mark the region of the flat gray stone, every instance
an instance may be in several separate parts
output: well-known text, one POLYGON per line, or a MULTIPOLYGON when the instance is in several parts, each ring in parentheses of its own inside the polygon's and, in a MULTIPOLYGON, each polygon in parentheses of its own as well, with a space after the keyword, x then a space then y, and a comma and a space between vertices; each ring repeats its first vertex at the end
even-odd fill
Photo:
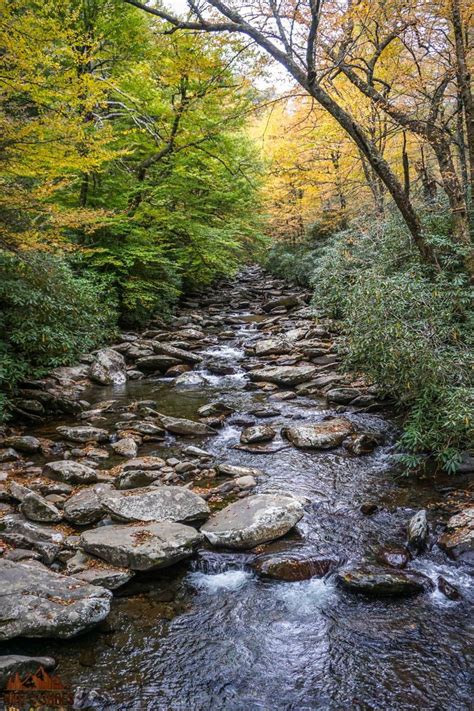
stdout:
POLYGON ((282 428, 281 432, 282 436, 289 440, 292 444, 299 448, 318 449, 327 449, 339 446, 343 441, 347 437, 354 432, 354 427, 350 421, 344 418, 337 418, 314 424, 303 424, 282 428))
POLYGON ((55 573, 44 568, 0 559, 0 576, 2 583, 0 591, 0 640, 7 640, 18 636, 29 637, 44 637, 69 638, 89 629, 106 617, 109 613, 111 593, 103 588, 89 585, 68 577, 55 573))
POLYGON ((299 366, 270 366, 260 369, 253 370, 249 374, 251 380, 274 383, 278 385, 287 386, 294 386, 310 380, 316 375, 318 369, 313 366, 305 365, 299 366))
POLYGON ((65 503, 63 508, 64 518, 71 523, 78 526, 90 525, 96 523, 104 517, 105 513, 105 509, 99 497, 98 491, 94 488, 89 488, 72 495, 65 503))
POLYGON ((126 491, 108 490, 101 495, 101 502, 105 509, 113 518, 123 521, 158 521, 191 522, 207 518, 210 512, 207 502, 195 493, 183 487, 173 486, 153 486, 126 491))
POLYGON ((57 432, 70 441, 81 443, 94 442, 105 442, 109 440, 109 433, 103 429, 90 426, 83 426, 73 427, 61 426, 57 428, 57 432))
POLYGON ((204 423, 192 421, 188 419, 172 417, 160 414, 158 419, 161 425, 168 431, 174 434, 193 436, 200 436, 216 434, 216 431, 204 423))
POLYGON ((69 484, 87 484, 96 482, 98 477, 96 470, 83 464, 70 460, 60 460, 62 461, 51 462, 47 463, 43 470, 43 474, 51 479, 58 481, 65 482, 69 484))
POLYGON ((216 513, 202 526, 201 530, 212 545, 241 549, 250 548, 283 536, 302 518, 304 511, 301 502, 289 494, 280 493, 276 494, 257 494, 236 502, 216 513))
POLYGON ((32 521, 46 523, 56 523, 62 520, 62 514, 55 505, 49 502, 37 493, 35 492, 31 491, 23 498, 20 509, 24 516, 32 521))
POLYGON ((106 526, 84 532, 81 537, 81 544, 85 551, 100 558, 113 565, 139 571, 151 570, 170 566, 192 555, 196 546, 202 539, 202 535, 192 527, 177 523, 166 521, 156 523, 106 526))

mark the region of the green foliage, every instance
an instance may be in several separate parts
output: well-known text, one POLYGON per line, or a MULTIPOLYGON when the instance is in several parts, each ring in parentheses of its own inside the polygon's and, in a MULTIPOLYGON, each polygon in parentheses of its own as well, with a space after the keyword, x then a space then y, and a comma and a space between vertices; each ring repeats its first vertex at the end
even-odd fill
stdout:
POLYGON ((92 349, 113 335, 116 316, 115 304, 104 284, 94 275, 76 276, 65 260, 48 254, 34 253, 19 257, 0 250, 0 377, 0 390, 7 394, 12 392, 16 382, 29 373, 41 373, 46 369, 75 362, 80 354, 92 349))
POLYGON ((292 246, 284 242, 277 242, 268 251, 262 260, 263 266, 269 271, 275 275, 291 283, 304 287, 310 286, 311 280, 316 264, 316 255, 314 250, 305 243, 300 245, 292 246))
MULTIPOLYGON (((314 303, 332 316, 344 320, 347 350, 346 366, 365 373, 401 406, 406 415, 400 446, 409 453, 403 458, 407 466, 412 468, 420 465, 420 455, 429 452, 439 464, 449 471, 455 470, 460 458, 459 452, 471 445, 473 433, 473 410, 472 365, 473 323, 470 314, 470 290, 463 275, 446 269, 433 278, 421 267, 404 230, 396 218, 381 224, 375 222, 338 233, 331 239, 317 263, 312 279, 315 290, 314 303)), ((437 225, 439 232, 431 235, 446 266, 456 265, 456 255, 452 253, 452 244, 442 232, 443 222, 430 217, 431 226, 437 225)))

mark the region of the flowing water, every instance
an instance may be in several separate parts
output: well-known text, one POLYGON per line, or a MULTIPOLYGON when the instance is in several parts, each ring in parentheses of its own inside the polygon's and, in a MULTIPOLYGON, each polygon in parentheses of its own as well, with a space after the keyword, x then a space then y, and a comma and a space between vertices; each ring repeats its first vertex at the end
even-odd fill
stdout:
MULTIPOLYGON (((203 548, 192 562, 134 581, 116 595, 109 621, 100 628, 74 640, 11 642, 10 651, 47 654, 57 658, 60 677, 74 686, 100 690, 103 696, 96 708, 236 711, 330 709, 392 710, 425 709, 458 711, 470 708, 471 694, 469 661, 472 584, 467 568, 451 561, 436 547, 409 565, 436 580, 440 574, 457 586, 464 598, 453 603, 436 591, 401 600, 370 600, 345 591, 335 585, 334 574, 293 583, 259 579, 249 566, 253 552, 217 552, 203 548)), ((337 564, 372 558, 380 545, 404 543, 407 521, 415 510, 442 502, 443 492, 431 483, 397 478, 393 458, 394 429, 390 422, 375 414, 348 414, 362 428, 385 433, 385 444, 367 456, 355 457, 341 451, 305 452, 282 443, 280 451, 260 455, 233 449, 242 428, 229 422, 215 437, 193 441, 225 462, 264 469, 266 475, 259 482, 257 491, 287 490, 307 498, 306 514, 294 532, 264 547, 266 551, 286 551, 303 556, 307 554, 330 558, 337 564), (375 502, 379 509, 369 517, 358 510, 364 502, 375 502)), ((244 390, 245 380, 243 343, 260 336, 250 310, 240 309, 232 326, 233 338, 216 339, 204 355, 228 361, 238 368, 234 375, 210 375, 204 364, 200 371, 206 382, 198 387, 180 390, 164 379, 133 381, 122 387, 93 388, 83 396, 91 402, 113 398, 125 401, 149 398, 156 400, 162 413, 195 418, 198 407, 219 397, 242 413, 268 404, 280 413, 264 422, 278 427, 291 421, 321 419, 325 413, 323 400, 300 398, 286 402, 273 401, 268 393, 244 390)), ((139 454, 173 454, 178 444, 171 440, 162 444, 148 444, 139 454)), ((43 435, 54 433, 57 420, 40 429, 43 435)))

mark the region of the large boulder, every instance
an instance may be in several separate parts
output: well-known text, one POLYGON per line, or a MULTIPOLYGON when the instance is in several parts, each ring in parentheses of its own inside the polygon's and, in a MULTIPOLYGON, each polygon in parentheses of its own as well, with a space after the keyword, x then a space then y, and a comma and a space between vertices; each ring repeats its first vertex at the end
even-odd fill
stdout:
POLYGON ((57 428, 58 433, 70 441, 79 443, 94 442, 105 442, 109 440, 109 434, 106 430, 90 426, 83 426, 73 427, 61 426, 57 428))
POLYGON ((354 431, 354 427, 350 421, 344 418, 337 418, 314 424, 304 424, 281 428, 281 434, 298 448, 319 449, 327 449, 339 446, 343 441, 347 437, 354 431))
POLYGON ((273 299, 269 301, 263 305, 263 310, 270 313, 274 308, 283 307, 289 308, 294 307, 300 304, 300 300, 298 296, 294 295, 284 295, 273 299))
POLYGON ((46 670, 53 669, 56 665, 55 659, 48 657, 32 657, 20 655, 10 654, 4 656, 0 656, 0 690, 4 689, 9 678, 18 673, 21 678, 30 673, 35 673, 41 667, 46 670))
POLYGON ((261 576, 288 582, 300 581, 315 577, 325 577, 335 565, 335 561, 330 559, 322 558, 303 558, 295 556, 279 556, 275 555, 258 558, 252 563, 252 568, 258 572, 261 576))
POLYGON ((279 355, 286 354, 291 352, 293 346, 281 338, 266 338, 258 341, 257 342, 254 347, 256 356, 279 355))
POLYGON ((237 501, 224 509, 216 513, 202 526, 201 530, 212 545, 241 549, 251 548, 255 546, 278 538, 286 534, 302 517, 304 513, 303 507, 299 500, 289 494, 280 493, 276 494, 259 494, 237 501))
POLYGON ((447 530, 441 537, 438 542, 440 546, 453 558, 469 561, 474 561, 474 506, 471 506, 458 513, 450 518, 447 523, 447 530))
POLYGON ((89 368, 89 378, 95 382, 102 385, 123 384, 127 381, 126 368, 126 363, 122 354, 112 349, 107 348, 99 350, 94 356, 94 359, 89 368))
POLYGON ((394 569, 363 566, 359 568, 350 568, 340 571, 337 575, 337 581, 345 588, 353 592, 357 592, 372 597, 380 598, 387 597, 403 597, 419 593, 430 586, 430 580, 424 576, 416 573, 394 569))
POLYGON ((65 482, 69 484, 76 484, 81 485, 97 482, 97 473, 93 468, 77 462, 68 460, 60 460, 62 461, 50 462, 46 464, 43 470, 43 474, 49 478, 58 481, 65 482))
POLYGON ((0 613, 0 640, 7 640, 19 636, 69 638, 87 630, 104 619, 109 614, 111 593, 103 588, 89 585, 68 577, 55 573, 44 568, 0 559, 0 577, 2 581, 0 613))
POLYGON ((203 423, 181 418, 177 418, 160 414, 159 413, 158 420, 162 427, 173 434, 195 436, 201 436, 215 434, 217 433, 214 429, 203 423))
POLYGON ((84 532, 81 537, 81 544, 85 551, 102 559, 115 566, 128 568, 132 570, 145 571, 169 566, 192 555, 196 546, 202 539, 202 535, 192 527, 177 523, 166 521, 156 523, 106 526, 84 532))
POLYGON ((294 386, 310 380, 317 373, 317 369, 313 366, 307 365, 302 365, 298 366, 270 366, 254 370, 249 374, 252 381, 257 381, 268 382, 283 386, 294 386))
POLYGON ((164 373, 171 367, 179 364, 181 361, 177 358, 166 355, 150 355, 138 359, 135 364, 136 368, 141 371, 147 373, 153 373, 155 372, 164 373))
POLYGON ((159 487, 153 486, 125 491, 109 490, 100 495, 101 501, 103 506, 112 517, 121 521, 160 521, 191 522, 207 518, 210 512, 207 502, 195 493, 183 487, 171 486, 163 486, 159 487))

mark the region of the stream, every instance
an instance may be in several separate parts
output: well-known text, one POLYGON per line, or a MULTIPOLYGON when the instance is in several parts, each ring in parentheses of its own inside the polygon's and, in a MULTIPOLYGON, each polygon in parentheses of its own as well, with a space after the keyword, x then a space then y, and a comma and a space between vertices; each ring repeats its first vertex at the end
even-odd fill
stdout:
MULTIPOLYGON (((8 652, 54 656, 61 679, 88 694, 97 689, 96 708, 134 710, 251 711, 331 709, 389 710, 428 709, 460 711, 471 708, 472 680, 470 676, 472 578, 467 565, 452 560, 434 544, 407 565, 435 581, 441 575, 461 592, 461 600, 448 600, 437 588, 403 599, 370 599, 341 588, 335 581, 335 570, 348 563, 374 559, 382 546, 404 545, 408 519, 421 508, 435 511, 452 479, 431 480, 400 477, 394 453, 397 430, 384 410, 357 412, 357 408, 343 407, 344 413, 358 428, 383 435, 383 444, 364 456, 355 456, 342 447, 316 451, 297 449, 277 434, 270 452, 260 453, 235 449, 243 427, 234 413, 214 437, 168 437, 162 442, 145 442, 138 456, 180 457, 182 448, 192 443, 211 453, 215 461, 264 470, 253 493, 286 491, 305 498, 305 516, 287 536, 249 551, 219 550, 203 544, 192 560, 152 574, 140 575, 115 593, 109 618, 92 631, 69 640, 12 640, 5 646, 8 652), (332 561, 327 575, 293 582, 261 578, 250 565, 257 552, 289 553, 297 557, 317 556, 332 561), (374 504, 374 513, 362 513, 366 504, 374 504)), ((288 423, 320 420, 332 411, 322 395, 302 395, 286 400, 275 398, 276 389, 248 388, 248 347, 257 342, 272 317, 255 308, 255 294, 281 289, 281 284, 251 268, 217 294, 205 297, 199 304, 183 302, 179 316, 197 313, 210 316, 207 341, 198 351, 205 360, 192 371, 203 377, 192 386, 177 388, 171 378, 149 377, 113 386, 89 386, 80 397, 92 404, 107 400, 129 403, 140 400, 156 400, 160 413, 197 420, 197 408, 219 399, 241 416, 263 407, 275 409, 275 414, 252 422, 271 425, 277 432, 288 423), (228 363, 233 372, 221 375, 208 371, 207 362, 228 363)), ((29 427, 32 434, 56 439, 56 426, 73 422, 73 418, 62 417, 29 427)), ((107 415, 110 427, 118 415, 107 415)), ((110 467, 117 458, 99 466, 110 467)))

